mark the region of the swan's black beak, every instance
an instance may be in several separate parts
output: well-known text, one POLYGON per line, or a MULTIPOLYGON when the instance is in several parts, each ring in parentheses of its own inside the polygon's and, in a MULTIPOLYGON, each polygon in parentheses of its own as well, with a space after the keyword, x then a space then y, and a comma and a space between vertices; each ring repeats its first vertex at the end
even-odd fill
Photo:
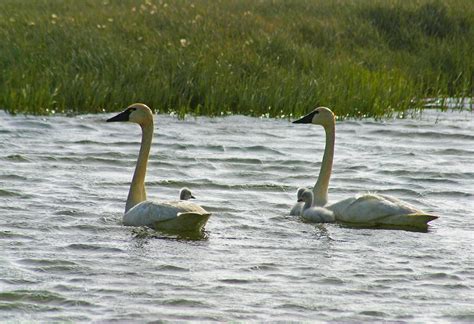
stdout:
POLYGON ((126 110, 113 117, 106 120, 106 122, 120 122, 129 121, 129 117, 132 110, 130 109, 126 109, 126 110))
POLYGON ((300 198, 296 201, 299 202, 303 202, 303 200, 304 199, 300 198))
POLYGON ((307 124, 312 123, 313 118, 316 113, 319 111, 315 110, 310 113, 306 115, 301 118, 294 121, 291 123, 300 123, 307 124))
POLYGON ((190 198, 192 199, 196 199, 195 196, 191 195, 190 198))

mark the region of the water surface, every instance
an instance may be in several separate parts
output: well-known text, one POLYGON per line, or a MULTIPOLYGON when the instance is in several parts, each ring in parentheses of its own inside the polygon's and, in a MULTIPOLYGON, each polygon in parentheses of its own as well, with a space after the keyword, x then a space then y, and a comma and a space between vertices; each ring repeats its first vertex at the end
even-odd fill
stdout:
POLYGON ((0 307, 2 320, 80 321, 175 320, 257 321, 280 320, 439 322, 474 321, 474 265, 473 258, 474 202, 474 120, 471 112, 442 112, 427 110, 420 118, 379 122, 371 120, 337 122, 335 160, 329 195, 333 202, 360 192, 374 191, 395 196, 440 216, 425 232, 380 229, 352 228, 338 224, 315 225, 301 222, 298 218, 287 216, 299 186, 314 186, 325 142, 323 128, 311 125, 293 125, 285 120, 261 119, 237 116, 221 118, 188 118, 181 120, 165 115, 156 115, 154 139, 147 178, 148 198, 176 199, 180 188, 185 185, 191 188, 198 202, 214 213, 202 237, 184 237, 163 233, 143 232, 120 224, 140 141, 140 128, 132 124, 106 124, 107 115, 90 115, 75 117, 29 117, 0 114, 0 307))

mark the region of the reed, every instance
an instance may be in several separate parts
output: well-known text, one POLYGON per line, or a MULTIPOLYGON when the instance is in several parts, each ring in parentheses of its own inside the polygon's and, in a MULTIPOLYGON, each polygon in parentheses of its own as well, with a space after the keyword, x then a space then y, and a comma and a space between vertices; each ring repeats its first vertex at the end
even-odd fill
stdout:
POLYGON ((154 0, 29 0, 28 5, 16 0, 1 0, 0 8, 0 107, 12 113, 46 114, 51 113, 92 113, 118 110, 133 102, 145 102, 158 111, 205 115, 242 114, 258 116, 287 117, 301 114, 318 105, 330 106, 339 116, 370 116, 379 117, 401 113, 410 108, 422 109, 422 99, 429 97, 471 97, 473 92, 474 42, 474 11, 470 0, 409 1, 395 0, 344 0, 336 1, 314 0, 224 0, 184 0, 176 1, 154 0))

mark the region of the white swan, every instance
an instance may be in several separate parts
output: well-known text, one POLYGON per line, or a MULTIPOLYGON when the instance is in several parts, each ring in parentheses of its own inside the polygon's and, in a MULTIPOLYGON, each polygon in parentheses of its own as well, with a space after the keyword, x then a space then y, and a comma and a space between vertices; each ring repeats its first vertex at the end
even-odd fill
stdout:
MULTIPOLYGON (((374 225, 384 225, 405 226, 427 228, 427 223, 439 217, 427 213, 395 198, 389 196, 377 194, 364 194, 346 199, 326 207, 334 212, 336 220, 351 223, 360 223, 374 225)), ((333 163, 335 136, 335 119, 334 115, 330 109, 320 106, 305 116, 293 122, 296 123, 314 124, 323 126, 326 134, 326 144, 321 167, 318 179, 313 191, 315 199, 312 206, 326 206, 328 199, 327 193, 333 163)))
POLYGON ((178 201, 158 202, 146 201, 145 178, 147 165, 153 134, 154 127, 152 110, 143 104, 138 103, 130 106, 121 113, 107 120, 107 122, 133 122, 139 124, 142 130, 142 136, 141 145, 135 170, 130 187, 123 218, 123 224, 129 226, 146 226, 157 229, 187 231, 190 230, 201 230, 207 222, 211 214, 198 205, 184 200, 178 201))
POLYGON ((295 205, 292 208, 289 215, 294 216, 300 216, 303 210, 304 204, 305 203, 300 200, 304 191, 308 189, 305 188, 299 188, 297 191, 297 201, 295 205))
POLYGON ((309 190, 305 190, 302 194, 300 199, 297 201, 304 202, 304 207, 302 211, 301 216, 304 220, 315 223, 330 223, 335 222, 335 216, 332 210, 321 207, 312 206, 313 200, 313 193, 309 190))
POLYGON ((184 188, 180 189, 179 195, 179 199, 182 200, 184 200, 195 199, 195 198, 191 192, 187 187, 182 187, 184 188))

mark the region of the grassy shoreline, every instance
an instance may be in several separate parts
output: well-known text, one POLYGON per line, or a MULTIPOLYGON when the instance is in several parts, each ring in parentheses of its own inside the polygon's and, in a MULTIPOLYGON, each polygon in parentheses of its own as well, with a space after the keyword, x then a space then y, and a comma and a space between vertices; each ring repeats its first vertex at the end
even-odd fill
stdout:
POLYGON ((329 106, 340 116, 359 117, 363 116, 380 117, 399 113, 411 108, 422 109, 424 97, 472 97, 474 82, 474 10, 470 0, 409 1, 381 0, 296 0, 292 1, 278 0, 198 0, 165 1, 155 0, 30 0, 27 5, 17 0, 2 0, 0 7, 0 108, 12 113, 46 114, 56 112, 89 113, 118 110, 133 102, 145 102, 158 111, 213 116, 227 113, 276 117, 300 115, 317 105, 329 106))

